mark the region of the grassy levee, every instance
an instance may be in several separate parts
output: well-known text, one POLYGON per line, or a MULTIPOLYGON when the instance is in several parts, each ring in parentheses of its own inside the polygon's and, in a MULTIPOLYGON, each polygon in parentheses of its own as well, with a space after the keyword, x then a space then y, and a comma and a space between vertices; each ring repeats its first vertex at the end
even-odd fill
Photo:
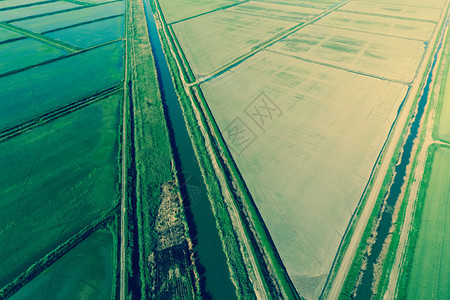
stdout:
POLYGON ((443 55, 446 59, 445 65, 442 71, 443 72, 441 80, 442 83, 437 103, 436 110, 435 119, 432 131, 432 136, 435 140, 439 140, 446 143, 450 142, 450 141, 440 136, 439 132, 441 127, 440 126, 442 121, 445 120, 444 111, 444 101, 446 94, 450 97, 450 79, 449 75, 450 61, 449 57, 450 53, 449 41, 450 37, 450 31, 447 35, 446 40, 444 47, 444 51, 443 55))
MULTIPOLYGON (((133 207, 135 219, 130 219, 129 224, 138 228, 130 228, 129 232, 134 231, 138 234, 130 238, 130 243, 134 248, 128 258, 132 263, 139 264, 129 272, 138 280, 134 296, 139 296, 143 299, 156 297, 153 285, 155 275, 149 266, 148 259, 156 250, 157 242, 157 234, 154 228, 159 206, 161 202, 160 198, 162 185, 174 179, 172 150, 157 78, 156 69, 148 34, 142 1, 136 0, 127 0, 129 21, 128 34, 129 50, 130 102, 130 123, 128 156, 129 174, 129 198, 131 202, 129 207, 133 207), (140 274, 132 274, 138 270, 140 274)), ((192 279, 191 288, 197 295, 200 289, 196 280, 192 279)), ((189 271, 194 279, 199 277, 194 263, 189 271)), ((186 240, 190 240, 187 231, 186 222, 183 214, 181 217, 186 229, 186 240)))
MULTIPOLYGON (((378 195, 376 203, 368 221, 360 242, 340 295, 340 299, 350 299, 353 291, 360 275, 360 272, 364 258, 367 254, 366 248, 368 241, 372 236, 372 232, 381 213, 382 204, 391 184, 392 179, 394 175, 394 169, 400 157, 403 144, 409 129, 410 122, 408 121, 404 126, 398 142, 392 157, 389 168, 384 178, 383 184, 378 195)), ((373 183, 374 175, 365 192, 360 205, 357 210, 354 218, 345 237, 337 258, 333 273, 331 278, 333 278, 340 265, 344 254, 349 245, 352 233, 366 204, 366 201, 370 193, 373 183)), ((408 114, 407 120, 412 120, 414 118, 418 102, 426 82, 427 76, 423 76, 421 80, 419 91, 415 96, 411 109, 408 114)), ((397 232, 402 228, 406 204, 402 204, 399 213, 397 232)), ((386 147, 384 147, 377 164, 373 170, 375 175, 384 154, 386 147)), ((427 64, 426 70, 428 71, 431 66, 434 55, 431 55, 427 64)), ((395 257, 389 257, 390 268, 396 255, 391 253, 395 257)), ((437 43, 435 43, 432 52, 434 54, 437 48, 437 43)), ((393 236, 393 242, 398 243, 398 237, 393 236)), ((441 33, 445 24, 443 24, 438 33, 439 37, 441 33)), ((386 144, 387 145, 392 142, 390 136, 386 144)), ((390 247, 389 251, 395 251, 394 247, 390 247)), ((428 75, 427 71, 424 75, 428 75)), ((401 108, 403 111, 403 104, 401 108)))
MULTIPOLYGON (((223 194, 212 164, 219 162, 219 168, 227 179, 226 186, 234 197, 234 204, 238 207, 240 218, 243 222, 246 236, 252 243, 253 249, 250 250, 257 259, 259 269, 264 275, 266 290, 274 297, 280 296, 280 287, 284 297, 291 299, 298 297, 271 240, 267 230, 247 189, 232 159, 228 149, 212 116, 198 87, 191 88, 190 93, 193 100, 190 99, 183 87, 179 74, 172 74, 182 106, 189 131, 204 178, 210 199, 221 199, 223 194), (198 128, 199 122, 204 129, 209 139, 214 143, 213 148, 215 158, 210 157, 205 146, 205 139, 198 128), (196 117, 192 111, 192 104, 201 114, 196 117)), ((243 291, 251 289, 240 250, 237 242, 238 238, 233 232, 233 225, 231 221, 226 203, 212 201, 214 213, 218 224, 219 230, 234 282, 239 285, 240 297, 246 297, 243 291), (231 260, 235 266, 230 265, 231 260)), ((185 59, 179 55, 174 58, 171 54, 169 43, 176 44, 172 39, 168 41, 164 31, 169 31, 161 12, 158 3, 151 2, 152 8, 157 10, 162 20, 163 29, 159 29, 167 59, 173 72, 179 69, 175 58, 181 59, 182 68, 190 70, 189 65, 185 59)), ((173 38, 173 34, 169 39, 173 38)))
POLYGON ((24 272, 21 274, 13 281, 0 290, 0 298, 5 299, 9 297, 55 262, 64 255, 98 229, 106 225, 116 216, 118 207, 116 207, 104 214, 98 219, 83 228, 83 229, 53 250, 31 266, 24 272))
MULTIPOLYGON (((222 242, 233 282, 236 285, 238 296, 246 299, 255 297, 248 275, 234 228, 229 215, 227 206, 223 200, 222 192, 219 181, 215 174, 214 167, 205 145, 206 140, 199 127, 199 125, 206 129, 204 119, 198 120, 194 114, 191 100, 184 89, 178 69, 177 61, 171 54, 171 48, 165 34, 167 24, 163 21, 164 28, 158 28, 160 36, 176 89, 187 126, 189 134, 193 143, 193 147, 205 182, 208 194, 216 221, 217 228, 222 242)), ((162 19, 162 15, 158 5, 154 1, 150 1, 153 11, 157 11, 162 19)))
MULTIPOLYGON (((417 248, 416 248, 419 238, 419 234, 422 228, 424 209, 427 201, 433 199, 426 199, 428 193, 430 193, 429 188, 431 179, 433 166, 436 154, 439 149, 450 149, 450 146, 444 145, 433 144, 428 148, 427 155, 426 166, 424 172, 417 199, 410 232, 404 260, 397 287, 397 299, 408 299, 408 288, 410 287, 413 268, 413 265, 415 261, 414 257, 417 253, 417 248)), ((426 274, 427 270, 423 270, 426 274)), ((444 263, 445 259, 441 261, 444 263)), ((427 267, 430 268, 431 264, 427 267)), ((433 295, 427 295, 431 297, 433 295)))

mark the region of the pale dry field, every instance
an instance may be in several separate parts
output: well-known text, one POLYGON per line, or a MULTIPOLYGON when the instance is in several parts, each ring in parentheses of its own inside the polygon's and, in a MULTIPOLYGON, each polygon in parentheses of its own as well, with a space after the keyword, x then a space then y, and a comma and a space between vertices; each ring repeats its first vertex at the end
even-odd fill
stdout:
MULTIPOLYGON (((364 2, 352 1, 342 7, 341 10, 350 11, 363 14, 384 15, 394 17, 398 17, 406 19, 410 19, 427 20, 437 21, 442 13, 441 9, 435 7, 441 7, 440 4, 435 6, 429 4, 428 0, 427 2, 428 6, 423 7, 413 6, 409 6, 404 3, 409 1, 396 1, 392 3, 376 3, 376 1, 370 1, 364 2)), ((425 1, 419 1, 422 3, 425 1)), ((444 1, 438 0, 440 2, 444 1)))
POLYGON ((335 6, 344 1, 342 0, 323 0, 325 1, 308 0, 261 0, 261 2, 274 3, 280 3, 295 6, 299 6, 315 8, 322 9, 327 9, 335 6))
POLYGON ((229 8, 228 11, 231 11, 246 14, 253 15, 270 18, 279 19, 286 21, 303 22, 312 19, 316 15, 317 15, 324 11, 321 9, 299 6, 295 6, 283 4, 269 3, 260 2, 256 1, 250 1, 240 5, 229 8))
POLYGON ((197 78, 202 76, 207 75, 237 58, 251 51, 252 47, 273 36, 283 30, 294 26, 296 23, 256 16, 246 15, 232 12, 224 10, 215 12, 179 23, 173 25, 177 38, 189 62, 191 68, 197 78))
POLYGON ((352 29, 385 35, 389 35, 406 38, 427 41, 431 38, 435 25, 433 22, 427 22, 415 20, 407 20, 383 16, 371 15, 365 15, 351 12, 337 11, 324 17, 316 22, 315 24, 337 28, 352 29))
POLYGON ((159 0, 160 5, 167 23, 177 22, 181 20, 199 15, 226 6, 238 3, 241 1, 225 0, 159 0))
MULTIPOLYGON (((369 177, 374 163, 384 142, 406 92, 405 86, 307 62, 267 51, 259 54, 224 75, 201 86, 210 107, 228 145, 232 148, 239 148, 227 130, 237 117, 255 133, 256 137, 240 154, 232 152, 235 160, 260 211, 290 276, 299 292, 309 298, 317 298, 324 284, 340 242, 352 213, 355 209, 369 177), (256 98, 260 106, 258 95, 263 91, 272 102, 268 106, 279 110, 272 112, 272 119, 266 118, 262 128, 259 118, 252 119, 245 110, 256 98)), ((261 109, 261 113, 267 114, 267 110, 261 109)))
POLYGON ((391 80, 395 80, 403 82, 411 82, 414 78, 416 70, 421 61, 425 48, 425 42, 388 36, 378 35, 350 30, 326 27, 314 25, 311 25, 289 36, 284 40, 269 48, 271 50, 281 53, 312 61, 346 69, 358 73, 368 74, 391 80))

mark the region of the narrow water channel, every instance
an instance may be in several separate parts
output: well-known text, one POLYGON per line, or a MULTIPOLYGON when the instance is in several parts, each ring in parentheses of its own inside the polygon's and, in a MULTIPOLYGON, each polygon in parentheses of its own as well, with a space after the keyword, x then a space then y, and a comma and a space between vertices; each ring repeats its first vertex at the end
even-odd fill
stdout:
POLYGON ((387 196, 385 209, 381 217, 380 223, 377 229, 376 241, 372 246, 371 252, 368 257, 367 266, 356 294, 356 299, 366 300, 372 298, 372 286, 374 279, 374 267, 379 257, 391 226, 394 208, 400 196, 402 188, 405 182, 406 169, 410 163, 412 151, 414 145, 414 141, 418 136, 420 123, 424 114, 425 108, 429 98, 431 85, 433 81, 433 72, 435 68, 442 45, 444 36, 448 23, 448 16, 440 39, 439 44, 433 57, 433 60, 429 70, 423 92, 419 100, 417 112, 411 125, 409 133, 402 149, 402 154, 400 162, 395 167, 395 174, 387 196))
POLYGON ((201 173, 187 129, 169 69, 157 31, 149 0, 143 0, 148 27, 148 32, 156 65, 158 78, 172 145, 183 199, 190 232, 194 245, 194 249, 198 262, 199 273, 202 278, 201 285, 203 297, 217 299, 236 299, 236 289, 232 283, 221 241, 216 227, 216 223, 207 194, 201 173))

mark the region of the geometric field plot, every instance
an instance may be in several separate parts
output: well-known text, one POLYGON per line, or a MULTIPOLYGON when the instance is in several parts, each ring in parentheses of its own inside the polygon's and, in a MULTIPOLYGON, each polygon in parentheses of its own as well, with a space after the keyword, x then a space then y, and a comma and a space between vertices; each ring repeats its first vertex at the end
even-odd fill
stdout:
POLYGON ((228 9, 230 11, 252 15, 254 15, 288 21, 299 22, 306 21, 313 18, 316 15, 320 14, 323 10, 307 7, 291 5, 280 4, 259 2, 255 1, 251 1, 238 5, 228 9))
POLYGON ((25 270, 33 263, 114 206, 116 194, 116 183, 118 179, 118 173, 116 160, 118 149, 119 104, 121 100, 120 94, 108 98, 10 139, 0 144, 0 257, 8 257, 0 262, 0 286, 4 286, 25 270))
POLYGON ((325 282, 343 235, 371 174, 372 170, 407 91, 406 85, 365 76, 266 51, 262 51, 238 66, 216 78, 201 85, 202 91, 226 142, 269 231, 277 249, 294 284, 301 295, 311 298, 317 298, 325 282))
POLYGON ((8 30, 4 28, 0 28, 0 43, 1 43, 15 39, 22 37, 23 37, 23 35, 13 31, 8 30))
POLYGON ((31 31, 40 33, 47 32, 70 26, 103 18, 119 15, 124 13, 125 6, 123 1, 117 1, 119 2, 114 2, 67 12, 64 12, 52 15, 44 16, 36 18, 13 22, 12 25, 26 29, 31 31))
POLYGON ((10 8, 16 6, 32 4, 43 2, 48 2, 48 0, 3 0, 1 1, 0 2, 0 7, 1 9, 6 8, 10 8))
POLYGON ((34 65, 55 58, 68 54, 68 52, 64 50, 50 46, 32 39, 26 38, 4 44, 0 44, 0 75, 5 73, 34 65))
POLYGON ((362 14, 379 15, 409 19, 435 21, 439 20, 442 10, 438 8, 443 4, 443 0, 431 1, 416 0, 420 1, 420 5, 407 5, 414 1, 405 0, 391 1, 395 3, 385 3, 386 1, 377 1, 382 3, 376 3, 376 1, 370 0, 368 1, 351 1, 343 6, 340 10, 354 12, 362 14), (433 1, 436 6, 433 6, 433 1))
POLYGON ((0 78, 0 130, 29 120, 34 117, 76 101, 79 99, 114 86, 122 80, 123 52, 123 42, 120 41, 64 58, 0 78))
POLYGON ((13 10, 0 11, 0 21, 8 21, 21 18, 35 16, 37 15, 50 13, 62 10, 71 9, 77 7, 82 7, 82 6, 67 2, 62 1, 53 2, 39 5, 28 6, 21 8, 11 9, 13 10))
POLYGON ((323 25, 335 28, 357 29, 357 30, 406 38, 417 39, 427 41, 430 39, 436 24, 435 23, 411 20, 407 20, 389 17, 365 15, 361 14, 341 11, 336 11, 315 22, 316 25, 323 25))
POLYGON ((266 40, 274 36, 281 31, 296 25, 296 23, 256 16, 234 13, 226 10, 224 11, 219 11, 178 23, 173 25, 177 38, 196 77, 206 75, 231 62, 240 56, 250 52, 253 47, 266 40))
POLYGON ((34 299, 44 299, 48 300, 69 299, 110 299, 111 295, 113 274, 113 238, 110 231, 99 230, 92 234, 75 247, 13 295, 9 300, 34 299))
POLYGON ((302 29, 270 47, 269 49, 277 52, 312 61, 338 67, 358 73, 372 75, 385 79, 398 81, 408 83, 413 81, 415 77, 416 71, 422 59, 425 48, 425 43, 421 41, 411 40, 396 37, 386 36, 376 34, 311 25, 302 29))
POLYGON ((117 16, 119 17, 110 18, 103 20, 59 30, 50 32, 50 33, 44 35, 50 38, 58 40, 79 48, 87 48, 121 38, 123 37, 124 27, 124 16, 117 16))

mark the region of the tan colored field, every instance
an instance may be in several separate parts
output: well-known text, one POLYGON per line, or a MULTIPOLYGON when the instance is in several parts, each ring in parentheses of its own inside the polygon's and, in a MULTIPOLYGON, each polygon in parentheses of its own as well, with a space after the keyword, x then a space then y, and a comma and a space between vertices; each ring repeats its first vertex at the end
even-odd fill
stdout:
POLYGON ((246 14, 283 20, 288 21, 303 22, 307 20, 311 19, 316 15, 320 14, 324 10, 314 8, 281 4, 271 3, 267 3, 254 1, 250 1, 233 7, 227 10, 230 11, 237 12, 246 14))
MULTIPOLYGON (((441 14, 441 10, 436 8, 429 8, 434 6, 421 7, 402 5, 400 2, 394 2, 397 4, 379 3, 374 3, 377 1, 364 2, 352 1, 342 7, 341 10, 349 11, 366 14, 380 15, 384 15, 394 17, 398 17, 412 19, 437 21, 441 14)), ((441 5, 437 5, 437 7, 441 7, 441 5)), ((422 4, 424 2, 419 0, 422 4)), ((401 2, 407 2, 406 0, 401 2)), ((442 2, 442 0, 437 1, 442 2)))
POLYGON ((222 76, 202 85, 202 89, 225 139, 231 149, 239 149, 233 155, 268 228, 290 276, 299 292, 309 298, 317 298, 324 284, 343 234, 370 175, 373 166, 406 92, 405 86, 307 62, 270 52, 262 52, 222 76), (237 124, 243 129, 246 125, 255 135, 254 141, 240 149, 233 135, 226 131, 237 124), (260 118, 254 115, 254 107, 259 105, 262 114, 271 113, 271 118, 260 118), (262 109, 265 103, 271 110, 262 109), (267 98, 259 96, 263 91, 267 98))
POLYGON ((367 32, 394 36, 412 39, 417 39, 427 41, 431 38, 435 25, 434 23, 430 22, 407 20, 396 18, 372 15, 365 15, 356 13, 341 11, 337 11, 315 22, 315 24, 329 26, 335 28, 354 29, 367 32))
POLYGON ((226 0, 159 0, 160 5, 165 17, 166 22, 169 23, 175 22, 187 18, 193 17, 197 15, 211 11, 219 8, 237 3, 240 1, 226 0))
POLYGON ((289 36, 284 40, 269 48, 271 50, 285 54, 312 61, 346 69, 354 72, 373 75, 383 78, 405 82, 411 82, 414 78, 416 70, 420 62, 425 49, 424 43, 420 41, 409 40, 395 37, 385 36, 362 32, 311 25, 289 36))
POLYGON ((194 73, 198 77, 206 75, 231 62, 238 57, 251 51, 252 47, 273 36, 283 30, 296 25, 296 23, 266 18, 235 13, 225 10, 212 13, 179 23, 173 25, 173 28, 194 73))
POLYGON ((261 0, 261 2, 278 3, 279 3, 296 6, 301 6, 315 8, 321 9, 325 9, 333 7, 337 5, 342 2, 344 1, 342 0, 324 0, 322 1, 310 0, 261 0))
MULTIPOLYGON (((421 0, 394 0, 393 2, 396 4, 403 6, 408 5, 420 7, 427 7, 442 8, 447 0, 429 0, 425 1, 421 0)), ((389 0, 359 0, 362 1, 371 2, 373 3, 378 2, 381 4, 386 4, 390 2, 389 0)))

